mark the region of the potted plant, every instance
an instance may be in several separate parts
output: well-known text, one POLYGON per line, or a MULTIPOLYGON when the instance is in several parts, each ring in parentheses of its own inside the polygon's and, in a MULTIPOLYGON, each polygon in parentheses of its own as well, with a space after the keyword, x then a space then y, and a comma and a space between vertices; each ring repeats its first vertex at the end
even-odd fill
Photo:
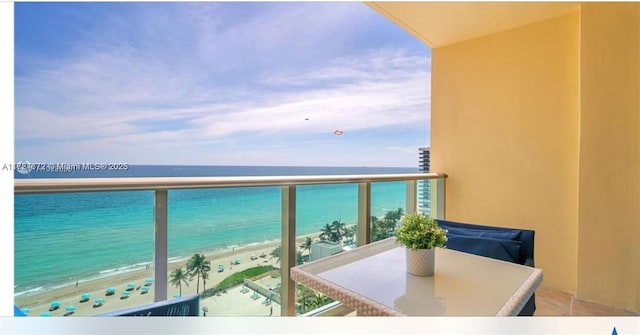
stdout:
POLYGON ((417 212, 405 215, 401 218, 401 225, 394 231, 398 242, 406 248, 407 271, 411 274, 419 276, 430 276, 434 274, 435 256, 435 247, 444 247, 447 240, 447 230, 440 228, 435 220, 424 213, 417 212))

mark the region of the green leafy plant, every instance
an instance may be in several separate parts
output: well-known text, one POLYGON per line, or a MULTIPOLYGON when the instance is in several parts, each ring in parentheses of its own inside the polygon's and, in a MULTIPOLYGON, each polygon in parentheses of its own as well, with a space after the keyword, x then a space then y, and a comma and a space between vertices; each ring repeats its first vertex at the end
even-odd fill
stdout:
POLYGON ((430 249, 436 247, 443 247, 447 241, 447 237, 446 236, 447 230, 440 228, 435 220, 429 216, 419 212, 404 215, 401 219, 401 225, 395 231, 396 237, 398 242, 410 249, 416 250, 419 249, 430 249))

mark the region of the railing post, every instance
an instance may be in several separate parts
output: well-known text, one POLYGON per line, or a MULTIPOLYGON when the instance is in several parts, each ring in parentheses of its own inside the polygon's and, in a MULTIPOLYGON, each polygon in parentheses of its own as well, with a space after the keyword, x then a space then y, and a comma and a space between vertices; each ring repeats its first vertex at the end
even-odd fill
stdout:
POLYGON ((431 214, 435 219, 444 220, 445 218, 445 178, 439 178, 437 179, 431 179, 431 214))
POLYGON ((154 301, 157 302, 167 300, 168 274, 168 224, 168 190, 155 190, 154 201, 154 282, 154 301))
POLYGON ((357 246, 363 246, 370 243, 371 239, 371 182, 362 182, 358 184, 358 223, 357 246))
POLYGON ((290 269, 295 266, 296 246, 295 242, 296 232, 296 185, 282 186, 282 216, 281 227, 281 256, 280 260, 281 266, 281 316, 295 316, 295 283, 290 277, 290 269))
POLYGON ((408 180, 410 181, 406 181, 406 213, 408 214, 415 213, 417 210, 417 181, 415 180, 408 180))

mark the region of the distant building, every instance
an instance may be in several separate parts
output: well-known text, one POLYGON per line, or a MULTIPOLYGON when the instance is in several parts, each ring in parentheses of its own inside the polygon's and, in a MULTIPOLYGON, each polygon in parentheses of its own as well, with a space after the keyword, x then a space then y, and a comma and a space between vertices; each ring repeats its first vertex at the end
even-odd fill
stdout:
MULTIPOLYGON (((418 181, 418 211, 422 212, 428 215, 431 215, 431 184, 429 180, 423 181, 418 181)), ((421 147, 423 148, 418 148, 419 152, 419 172, 430 172, 430 147, 421 147)))
POLYGON ((343 251, 343 246, 339 243, 327 241, 315 241, 311 246, 310 255, 309 259, 312 261, 316 260, 332 255, 336 254, 343 251))

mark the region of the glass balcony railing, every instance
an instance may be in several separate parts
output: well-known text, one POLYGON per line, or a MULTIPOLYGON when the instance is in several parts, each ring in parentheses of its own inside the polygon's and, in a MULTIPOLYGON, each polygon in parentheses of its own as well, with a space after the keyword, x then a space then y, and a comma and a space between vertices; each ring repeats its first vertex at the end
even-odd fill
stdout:
POLYGON ((407 174, 237 177, 216 177, 15 179, 15 304, 31 315, 93 315, 197 293, 201 296, 199 314, 210 316, 265 316, 325 314, 339 303, 292 281, 289 276, 291 267, 391 236, 395 225, 403 213, 421 210, 425 183, 429 183, 429 209, 435 218, 444 218, 444 188, 446 175, 435 173, 407 174))

